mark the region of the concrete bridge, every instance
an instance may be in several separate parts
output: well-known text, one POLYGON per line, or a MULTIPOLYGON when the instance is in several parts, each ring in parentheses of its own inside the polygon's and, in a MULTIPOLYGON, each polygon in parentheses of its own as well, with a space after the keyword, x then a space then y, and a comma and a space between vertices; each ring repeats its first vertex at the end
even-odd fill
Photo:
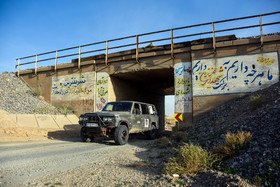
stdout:
MULTIPOLYGON (((138 47, 138 36, 136 36, 136 48, 108 54, 108 40, 105 54, 81 58, 81 50, 79 46, 79 59, 73 59, 71 63, 59 64, 37 68, 38 59, 36 54, 36 68, 18 71, 18 75, 30 85, 33 89, 38 91, 47 101, 54 105, 65 105, 73 109, 76 115, 83 113, 101 110, 108 101, 135 100, 155 104, 159 112, 161 128, 164 128, 164 99, 166 95, 175 95, 175 113, 183 113, 183 125, 192 125, 192 115, 196 116, 242 94, 265 88, 279 81, 279 62, 280 34, 263 35, 256 37, 238 39, 233 35, 227 35, 216 38, 213 21, 213 37, 184 42, 173 43, 173 29, 171 33, 171 44, 154 46, 152 44, 145 47, 138 47)), ((56 50, 56 62, 58 60, 56 50)))

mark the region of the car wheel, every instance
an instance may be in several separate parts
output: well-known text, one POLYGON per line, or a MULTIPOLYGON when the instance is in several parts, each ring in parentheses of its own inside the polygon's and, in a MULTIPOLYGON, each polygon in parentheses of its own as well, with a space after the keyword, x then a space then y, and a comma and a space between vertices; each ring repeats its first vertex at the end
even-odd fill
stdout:
POLYGON ((125 125, 121 125, 119 126, 115 129, 114 136, 115 143, 118 145, 123 145, 127 143, 129 137, 129 133, 128 129, 125 125))
POLYGON ((145 133, 148 139, 152 140, 156 139, 157 135, 157 130, 155 126, 156 125, 152 125, 152 129, 145 133))
POLYGON ((82 141, 85 142, 87 141, 89 137, 87 136, 86 131, 86 127, 82 127, 80 131, 80 136, 82 141))

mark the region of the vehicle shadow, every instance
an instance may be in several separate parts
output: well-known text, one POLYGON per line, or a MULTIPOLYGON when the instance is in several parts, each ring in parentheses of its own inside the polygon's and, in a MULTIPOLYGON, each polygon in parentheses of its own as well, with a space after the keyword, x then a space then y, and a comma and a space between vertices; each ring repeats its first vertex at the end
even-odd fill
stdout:
POLYGON ((80 141, 80 127, 79 125, 67 124, 68 125, 64 125, 63 129, 59 130, 49 130, 47 135, 48 139, 54 140, 58 140, 67 141, 76 142, 80 141))

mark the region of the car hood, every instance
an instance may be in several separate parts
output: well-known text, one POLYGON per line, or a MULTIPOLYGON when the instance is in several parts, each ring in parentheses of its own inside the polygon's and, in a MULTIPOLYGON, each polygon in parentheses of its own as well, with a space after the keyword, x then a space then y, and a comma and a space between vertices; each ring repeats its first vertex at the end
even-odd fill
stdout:
POLYGON ((107 112, 100 111, 102 112, 87 113, 84 115, 93 115, 97 114, 99 116, 112 116, 117 115, 130 114, 130 112, 126 112, 112 111, 111 112, 105 111, 107 112))

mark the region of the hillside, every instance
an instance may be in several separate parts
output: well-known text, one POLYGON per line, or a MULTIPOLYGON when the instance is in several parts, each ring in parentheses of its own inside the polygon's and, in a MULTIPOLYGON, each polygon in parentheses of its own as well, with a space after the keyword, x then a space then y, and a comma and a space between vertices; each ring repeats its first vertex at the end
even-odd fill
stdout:
POLYGON ((42 97, 38 95, 39 90, 33 90, 29 87, 20 79, 16 77, 14 73, 9 73, 5 72, 0 75, 0 142, 23 141, 38 140, 50 138, 50 133, 54 134, 56 132, 55 137, 73 138, 73 136, 77 137, 76 133, 63 131, 63 129, 53 129, 30 127, 26 127, 22 126, 20 128, 11 114, 66 114, 71 113, 67 109, 55 107, 46 102, 42 97))
POLYGON ((33 90, 26 85, 22 80, 15 76, 15 75, 16 74, 12 73, 5 72, 0 75, 0 109, 4 110, 10 113, 28 114, 37 113, 49 114, 53 114, 58 112, 57 109, 45 101, 44 101, 42 97, 37 98, 39 94, 39 90, 33 90))
POLYGON ((225 161, 224 168, 228 168, 230 173, 237 174, 243 177, 254 181, 258 181, 264 185, 273 185, 280 184, 280 102, 280 81, 277 84, 273 85, 266 89, 258 91, 249 95, 241 97, 216 108, 209 112, 203 114, 200 119, 194 123, 193 127, 187 130, 186 132, 189 137, 191 142, 198 144, 209 151, 211 151, 224 141, 225 134, 228 132, 236 133, 238 131, 243 131, 250 132, 253 137, 246 149, 240 151, 240 154, 225 161))

